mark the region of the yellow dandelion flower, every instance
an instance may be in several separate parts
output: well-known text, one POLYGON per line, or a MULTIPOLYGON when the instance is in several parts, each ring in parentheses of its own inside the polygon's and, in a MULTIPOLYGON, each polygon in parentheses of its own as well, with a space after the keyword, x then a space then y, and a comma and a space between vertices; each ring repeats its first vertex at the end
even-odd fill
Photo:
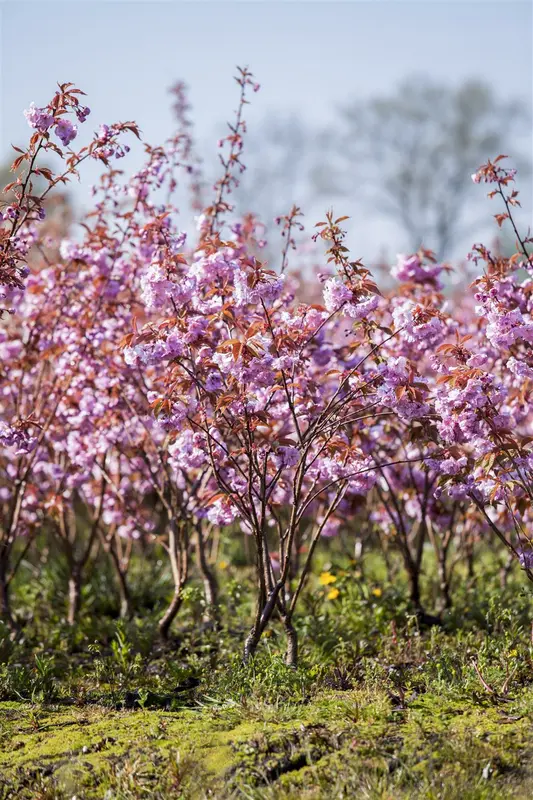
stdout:
POLYGON ((333 600, 337 599, 340 593, 340 592, 338 588, 334 587, 328 592, 327 597, 328 600, 333 600))
POLYGON ((373 597, 374 596, 377 598, 381 597, 382 593, 382 589, 378 587, 377 587, 372 590, 373 597))
POLYGON ((516 658, 518 655, 518 651, 517 649, 513 649, 509 651, 509 657, 512 658, 516 658))
POLYGON ((326 586, 335 582, 337 577, 333 575, 329 572, 322 572, 319 578, 319 583, 324 586, 326 586))
POLYGON ((219 562, 219 565, 218 565, 221 570, 225 570, 228 566, 228 562, 227 562, 223 560, 219 562))

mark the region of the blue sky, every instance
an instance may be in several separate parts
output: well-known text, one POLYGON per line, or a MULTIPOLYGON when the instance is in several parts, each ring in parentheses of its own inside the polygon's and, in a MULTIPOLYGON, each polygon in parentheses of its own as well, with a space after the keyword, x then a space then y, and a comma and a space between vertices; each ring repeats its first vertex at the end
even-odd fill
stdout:
MULTIPOLYGON (((147 140, 156 144, 173 130, 167 88, 178 78, 189 83, 198 137, 206 143, 224 133, 224 122, 235 108, 236 86, 232 79, 236 64, 248 64, 262 87, 246 113, 251 128, 273 110, 292 111, 316 126, 332 120, 335 107, 348 101, 390 91, 401 78, 416 71, 455 84, 468 77, 484 77, 500 94, 532 100, 532 61, 533 21, 531 2, 475 0, 471 2, 408 2, 401 0, 274 2, 270 0, 241 2, 212 1, 70 0, 66 2, 7 0, 0 4, 1 26, 0 158, 8 158, 10 143, 22 144, 29 132, 21 111, 33 100, 40 106, 52 96, 57 81, 73 81, 87 93, 92 112, 87 124, 92 128, 101 122, 136 118, 147 140)), ((388 229, 382 225, 372 233, 373 219, 362 237, 360 252, 371 250, 370 236, 388 229)), ((75 191, 79 202, 84 203, 93 174, 75 191)), ((133 153, 130 165, 137 166, 140 153, 133 153)), ((531 150, 529 139, 521 143, 531 150)))

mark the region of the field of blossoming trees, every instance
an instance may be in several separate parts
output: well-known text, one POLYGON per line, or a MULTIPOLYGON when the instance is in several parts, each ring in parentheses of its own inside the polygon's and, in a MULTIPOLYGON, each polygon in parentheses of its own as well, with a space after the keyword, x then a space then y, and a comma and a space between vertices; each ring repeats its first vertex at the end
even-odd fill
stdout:
POLYGON ((331 798, 527 798, 533 794, 533 606, 532 601, 533 393, 533 237, 516 228, 512 210, 520 205, 514 175, 502 153, 473 168, 471 179, 489 192, 496 229, 509 227, 516 245, 511 257, 476 242, 467 256, 478 276, 459 296, 449 296, 444 265, 428 250, 399 256, 389 269, 395 286, 381 291, 370 271, 346 248, 346 217, 329 211, 308 232, 297 206, 279 218, 279 259, 265 262, 262 221, 232 206, 232 193, 246 164, 245 110, 258 86, 248 69, 238 70, 239 107, 220 146, 220 177, 203 204, 185 89, 175 86, 176 134, 160 146, 145 145, 145 165, 135 173, 128 171, 129 142, 140 134, 134 122, 101 124, 89 145, 76 151, 76 136, 91 114, 81 90, 63 83, 47 105, 26 109, 30 143, 16 148, 12 183, 4 189, 0 220, 0 798, 331 798), (87 215, 73 227, 62 212, 61 187, 82 173, 88 158, 102 162, 102 176, 87 215), (181 231, 174 193, 185 184, 197 222, 195 233, 181 231), (322 248, 312 279, 301 270, 297 243, 305 235, 322 248))

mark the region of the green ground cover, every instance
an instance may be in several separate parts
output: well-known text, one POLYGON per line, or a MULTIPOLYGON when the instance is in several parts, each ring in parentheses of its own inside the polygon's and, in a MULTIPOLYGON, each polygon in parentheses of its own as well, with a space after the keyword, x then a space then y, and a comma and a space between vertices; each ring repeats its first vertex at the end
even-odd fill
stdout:
MULTIPOLYGON (((15 641, 5 628, 0 633, 0 798, 241 798, 529 798, 533 796, 533 647, 531 635, 533 603, 518 569, 502 590, 496 558, 479 559, 476 580, 457 579, 454 608, 443 616, 443 626, 422 629, 407 603, 403 577, 389 584, 378 560, 368 559, 363 576, 360 566, 342 557, 320 566, 335 577, 336 598, 317 578, 309 585, 298 622, 302 662, 296 671, 283 665, 283 632, 273 626, 251 665, 241 664, 241 649, 250 602, 247 572, 228 566, 222 588, 221 625, 201 624, 203 609, 200 589, 192 587, 172 640, 164 645, 157 640, 156 623, 169 585, 139 567, 135 602, 144 612, 130 622, 119 621, 105 573, 97 570, 85 589, 83 617, 73 630, 65 625, 60 575, 45 573, 37 586, 22 580, 16 591, 22 631, 15 641)), ((430 569, 424 595, 431 606, 433 588, 430 569)))

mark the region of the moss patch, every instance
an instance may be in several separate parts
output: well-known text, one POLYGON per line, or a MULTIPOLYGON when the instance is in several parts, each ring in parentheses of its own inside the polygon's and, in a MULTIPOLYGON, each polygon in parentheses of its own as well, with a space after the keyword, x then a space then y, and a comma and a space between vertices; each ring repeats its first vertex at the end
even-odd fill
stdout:
POLYGON ((528 764, 533 748, 533 690, 529 690, 507 702, 492 702, 484 697, 477 702, 454 696, 423 695, 409 698, 402 704, 384 692, 353 689, 346 692, 320 693, 313 702, 280 710, 266 704, 263 709, 227 708, 206 708, 176 712, 152 711, 114 711, 99 707, 75 708, 54 707, 40 708, 21 703, 0 703, 0 785, 4 796, 34 797, 35 787, 44 786, 50 797, 116 798, 129 797, 164 797, 176 787, 184 797, 292 796, 294 792, 311 797, 327 797, 332 785, 340 797, 351 791, 378 792, 380 785, 395 789, 394 797, 458 797, 449 793, 453 787, 463 787, 464 797, 530 797, 532 784, 528 764))

